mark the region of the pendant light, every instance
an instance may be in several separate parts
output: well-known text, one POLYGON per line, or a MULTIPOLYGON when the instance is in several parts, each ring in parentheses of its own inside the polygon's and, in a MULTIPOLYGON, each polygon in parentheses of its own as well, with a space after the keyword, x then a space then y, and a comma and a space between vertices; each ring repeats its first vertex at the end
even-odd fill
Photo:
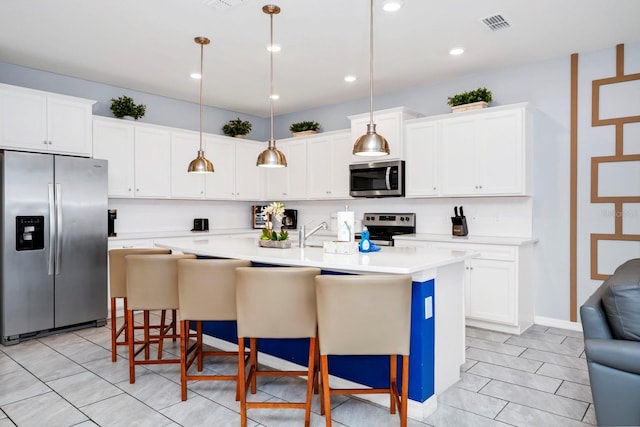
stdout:
POLYGON ((383 136, 376 133, 376 126, 373 121, 373 0, 370 0, 370 121, 367 125, 367 132, 358 138, 354 144, 352 154, 360 156, 384 156, 390 154, 389 146, 387 141, 383 136))
POLYGON ((203 87, 203 80, 204 76, 203 71, 203 47, 211 42, 207 37, 195 37, 194 41, 200 45, 200 78, 199 101, 200 110, 199 127, 199 148, 196 159, 191 161, 188 166, 188 173, 214 173, 214 167, 212 162, 205 158, 203 147, 202 125, 203 107, 202 99, 203 87))
MULTIPOLYGON (((257 159, 256 165, 260 167, 286 167, 287 163, 285 155, 276 148, 276 142, 274 138, 273 123, 273 103, 274 99, 273 84, 273 49, 270 49, 270 97, 270 125, 271 129, 270 134, 270 138, 268 142, 268 148, 260 153, 257 159)), ((273 15, 280 13, 280 7, 273 5, 264 5, 262 11, 270 16, 270 42, 269 46, 273 46, 273 15)))

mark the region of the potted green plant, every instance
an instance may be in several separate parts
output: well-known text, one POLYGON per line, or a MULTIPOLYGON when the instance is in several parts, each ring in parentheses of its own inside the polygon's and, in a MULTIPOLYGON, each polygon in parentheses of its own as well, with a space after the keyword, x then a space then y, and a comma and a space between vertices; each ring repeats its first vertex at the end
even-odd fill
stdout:
POLYGON ((290 125, 289 129, 294 137, 304 136, 317 133, 320 127, 319 123, 312 121, 300 121, 302 122, 297 122, 290 125))
POLYGON ((111 106, 110 108, 115 117, 120 118, 127 117, 131 117, 136 120, 144 116, 146 111, 146 106, 142 104, 136 105, 132 98, 125 95, 118 98, 111 98, 111 106))
POLYGON ((452 112, 457 112, 471 110, 473 109, 486 108, 492 100, 492 92, 484 87, 482 87, 475 90, 465 92, 448 97, 448 105, 452 107, 452 112))
POLYGON ((273 220, 279 221, 281 222, 284 214, 285 206, 282 202, 273 202, 265 208, 262 212, 266 217, 267 220, 259 241, 259 246, 263 247, 280 248, 291 248, 291 241, 288 240, 288 233, 282 226, 280 234, 273 229, 274 225, 273 220))
POLYGON ((239 118, 231 120, 226 124, 222 128, 223 133, 228 136, 242 138, 252 130, 252 124, 248 121, 244 121, 239 118))

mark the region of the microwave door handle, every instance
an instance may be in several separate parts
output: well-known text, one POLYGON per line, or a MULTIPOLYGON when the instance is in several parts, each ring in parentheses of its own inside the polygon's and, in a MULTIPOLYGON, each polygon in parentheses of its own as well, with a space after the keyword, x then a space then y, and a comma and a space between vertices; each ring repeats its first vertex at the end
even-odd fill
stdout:
POLYGON ((386 188, 387 190, 391 190, 390 176, 391 172, 391 167, 387 167, 386 170, 385 178, 386 188))

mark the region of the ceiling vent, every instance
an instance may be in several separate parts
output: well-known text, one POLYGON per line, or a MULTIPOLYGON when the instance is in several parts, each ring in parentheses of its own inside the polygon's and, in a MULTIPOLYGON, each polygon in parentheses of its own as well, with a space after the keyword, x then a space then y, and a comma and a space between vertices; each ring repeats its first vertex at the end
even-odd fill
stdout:
POLYGON ((493 31, 496 31, 508 28, 511 26, 500 14, 496 14, 491 16, 486 17, 481 20, 487 27, 493 31))
POLYGON ((227 10, 239 5, 244 1, 242 0, 202 0, 203 3, 208 6, 220 10, 227 10))

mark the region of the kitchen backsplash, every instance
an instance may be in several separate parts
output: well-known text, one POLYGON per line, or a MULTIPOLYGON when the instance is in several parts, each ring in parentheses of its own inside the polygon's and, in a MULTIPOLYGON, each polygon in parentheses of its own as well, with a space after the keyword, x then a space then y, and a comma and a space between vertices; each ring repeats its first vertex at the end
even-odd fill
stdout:
MULTIPOLYGON (((362 219, 364 212, 415 212, 417 216, 417 233, 426 233, 447 234, 451 233, 451 219, 454 206, 463 205, 468 224, 470 235, 503 236, 532 236, 532 199, 527 197, 490 197, 492 198, 413 199, 399 198, 308 201, 283 201, 287 208, 298 209, 298 224, 315 225, 322 221, 331 224, 331 215, 348 205, 350 210, 355 211, 355 219, 362 219)), ((109 199, 109 209, 118 209, 118 217, 115 224, 115 230, 119 233, 190 230, 193 225, 193 218, 208 218, 211 230, 242 228, 251 228, 251 218, 250 205, 272 201, 240 202, 216 201, 158 200, 125 199, 109 199)))

